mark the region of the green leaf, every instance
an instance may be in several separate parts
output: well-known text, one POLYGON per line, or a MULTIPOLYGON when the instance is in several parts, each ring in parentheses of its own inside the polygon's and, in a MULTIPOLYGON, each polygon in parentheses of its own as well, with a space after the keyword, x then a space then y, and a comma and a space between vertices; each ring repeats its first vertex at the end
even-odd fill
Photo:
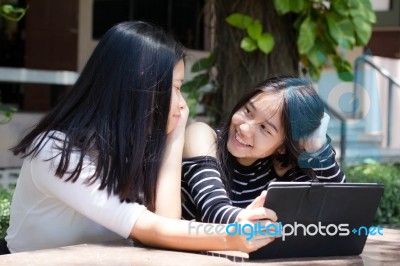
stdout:
POLYGON ((338 74, 339 78, 344 81, 352 81, 354 77, 353 74, 353 70, 351 64, 346 60, 336 55, 331 58, 333 58, 333 62, 338 74))
POLYGON ((293 1, 294 0, 290 1, 290 10, 295 13, 298 13, 304 10, 305 5, 304 0, 295 0, 293 1))
POLYGON ((195 92, 201 87, 208 83, 209 77, 208 73, 204 73, 206 74, 201 74, 196 76, 191 80, 187 82, 184 83, 181 87, 181 91, 183 92, 190 93, 188 94, 195 92))
POLYGON ((353 81, 354 77, 353 73, 350 71, 346 72, 340 71, 338 71, 338 75, 341 80, 344 81, 349 81, 347 82, 353 81))
POLYGON ((360 8, 361 2, 360 0, 345 0, 346 3, 347 1, 347 7, 350 9, 356 9, 360 8))
MULTIPOLYGON (((332 48, 333 46, 333 50, 336 49, 337 43, 337 42, 330 34, 328 25, 325 19, 321 21, 322 23, 321 28, 320 35, 318 39, 322 39, 322 42, 326 44, 330 47, 332 48)), ((329 54, 331 51, 330 49, 329 54)))
POLYGON ((362 8, 358 9, 350 9, 349 11, 352 18, 359 17, 366 20, 367 22, 368 20, 368 14, 367 10, 366 10, 362 8))
MULTIPOLYGON (((354 47, 354 43, 348 39, 341 39, 339 43, 338 44, 339 47, 342 48, 349 50, 352 50, 354 47)), ((355 43, 355 38, 353 36, 354 41, 355 43)))
POLYGON ((188 93, 189 93, 194 89, 195 85, 195 82, 194 84, 193 80, 186 82, 181 86, 181 92, 188 93))
POLYGON ((349 12, 350 14, 353 18, 356 17, 366 18, 366 14, 364 14, 364 10, 360 9, 350 9, 349 12))
POLYGON ((331 4, 332 10, 334 10, 339 14, 345 17, 347 17, 349 14, 349 8, 346 1, 332 1, 331 4))
POLYGON ((323 48, 321 48, 321 44, 320 42, 316 42, 316 43, 308 53, 306 54, 308 59, 314 67, 318 68, 322 66, 328 62, 326 55, 323 51, 323 48))
POLYGON ((262 26, 260 21, 259 20, 255 20, 252 24, 247 27, 247 32, 250 37, 255 40, 256 40, 261 36, 262 30, 262 26))
POLYGON ((294 0, 274 0, 274 4, 275 8, 280 15, 286 14, 286 13, 290 12, 291 8, 291 6, 290 2, 294 0))
POLYGON ((343 44, 347 42, 351 44, 351 46, 356 44, 355 33, 355 26, 350 19, 343 19, 339 21, 338 20, 337 24, 342 34, 342 38, 339 42, 338 41, 339 45, 343 44))
POLYGON ((240 29, 245 29, 250 26, 253 22, 253 18, 249 16, 239 13, 234 13, 230 15, 224 20, 230 25, 240 29))
POLYGON ((187 101, 186 102, 189 109, 189 113, 190 117, 194 118, 196 116, 197 112, 197 100, 193 98, 189 98, 185 100, 187 101))
POLYGON ((25 13, 26 11, 26 9, 22 8, 14 8, 13 11, 13 13, 25 13))
POLYGON ((257 45, 254 40, 247 36, 243 38, 240 44, 240 47, 247 52, 251 52, 257 49, 257 45))
POLYGON ((356 34, 360 43, 358 44, 361 45, 366 45, 370 39, 372 32, 372 28, 371 24, 367 22, 363 19, 359 17, 355 17, 354 19, 353 17, 353 22, 354 26, 357 30, 356 29, 356 34))
POLYGON ((376 15, 374 11, 372 10, 368 10, 367 13, 367 20, 371 23, 376 23, 376 15))
POLYGON ((216 58, 215 51, 212 51, 208 57, 202 58, 195 62, 192 67, 191 70, 193 72, 197 72, 210 69, 214 64, 216 58))
POLYGON ((349 10, 350 14, 353 18, 358 17, 362 18, 371 23, 375 23, 376 21, 376 16, 372 8, 370 8, 362 4, 361 4, 359 8, 355 9, 351 9, 349 10))
POLYGON ((262 52, 266 54, 270 53, 273 48, 275 43, 272 35, 268 33, 263 33, 257 40, 257 44, 259 48, 262 52))
POLYGON ((366 15, 365 17, 368 22, 372 23, 376 23, 376 15, 374 11, 373 10, 372 5, 370 0, 360 0, 360 2, 362 6, 365 11, 366 15))
POLYGON ((300 54, 306 54, 312 47, 316 38, 316 23, 308 16, 303 22, 300 27, 299 38, 298 36, 297 43, 298 49, 300 54))
POLYGON ((342 38, 343 38, 341 30, 339 27, 335 18, 332 14, 332 13, 327 12, 325 16, 329 31, 330 36, 337 42, 335 43, 339 43, 342 38))
POLYGON ((14 8, 12 5, 6 5, 8 4, 4 5, 1 7, 1 11, 5 14, 11 14, 9 13, 13 12, 14 8))
POLYGON ((12 21, 17 22, 22 19, 22 18, 25 14, 28 8, 17 8, 11 5, 0 5, 0 16, 3 17, 8 20, 12 21))

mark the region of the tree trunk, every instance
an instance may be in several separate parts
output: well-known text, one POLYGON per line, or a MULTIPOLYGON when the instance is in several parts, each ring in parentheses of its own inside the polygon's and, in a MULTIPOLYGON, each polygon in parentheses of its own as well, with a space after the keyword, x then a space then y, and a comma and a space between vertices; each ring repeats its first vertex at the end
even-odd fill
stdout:
POLYGON ((216 16, 216 43, 217 65, 218 73, 217 78, 218 86, 216 103, 219 113, 216 118, 217 123, 227 115, 242 95, 252 89, 255 85, 269 77, 276 75, 298 74, 298 67, 299 57, 296 46, 296 39, 297 37, 292 25, 296 17, 292 15, 279 16, 274 8, 273 0, 214 0, 216 16), (251 16, 255 19, 260 20, 263 26, 263 32, 268 32, 272 34, 275 40, 275 45, 271 53, 266 55, 259 50, 250 53, 246 52, 240 48, 240 43, 242 39, 246 34, 245 30, 238 29, 231 26, 225 21, 226 17, 235 12, 246 14, 251 16))

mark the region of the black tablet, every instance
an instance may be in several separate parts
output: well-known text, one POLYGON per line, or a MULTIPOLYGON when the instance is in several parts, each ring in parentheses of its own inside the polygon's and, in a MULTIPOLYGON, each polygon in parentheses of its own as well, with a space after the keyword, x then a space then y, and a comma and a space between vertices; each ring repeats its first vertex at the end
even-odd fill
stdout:
POLYGON ((368 235, 376 235, 383 234, 383 230, 380 225, 372 224, 384 189, 383 185, 374 183, 326 183, 304 182, 273 182, 268 186, 266 199, 264 207, 274 210, 277 214, 279 222, 269 234, 277 234, 281 237, 276 239, 270 244, 250 254, 250 259, 267 259, 301 257, 344 256, 361 254, 368 235))

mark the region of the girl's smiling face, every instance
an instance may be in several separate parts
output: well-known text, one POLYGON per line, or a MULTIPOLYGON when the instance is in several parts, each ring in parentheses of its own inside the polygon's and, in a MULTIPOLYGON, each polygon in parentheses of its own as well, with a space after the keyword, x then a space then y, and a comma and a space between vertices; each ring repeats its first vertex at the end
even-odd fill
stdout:
POLYGON ((235 157, 240 164, 245 165, 250 165, 258 159, 266 157, 273 154, 280 147, 283 142, 284 136, 284 131, 281 120, 281 107, 283 99, 282 94, 272 94, 260 93, 251 99, 232 116, 229 132, 227 147, 228 151, 235 157))

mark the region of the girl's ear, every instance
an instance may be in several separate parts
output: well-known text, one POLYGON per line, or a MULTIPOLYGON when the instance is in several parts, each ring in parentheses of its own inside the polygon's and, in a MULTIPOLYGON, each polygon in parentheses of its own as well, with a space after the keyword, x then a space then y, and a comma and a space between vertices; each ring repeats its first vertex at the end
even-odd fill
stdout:
POLYGON ((281 155, 286 153, 286 151, 283 145, 282 145, 277 149, 277 153, 281 155))

